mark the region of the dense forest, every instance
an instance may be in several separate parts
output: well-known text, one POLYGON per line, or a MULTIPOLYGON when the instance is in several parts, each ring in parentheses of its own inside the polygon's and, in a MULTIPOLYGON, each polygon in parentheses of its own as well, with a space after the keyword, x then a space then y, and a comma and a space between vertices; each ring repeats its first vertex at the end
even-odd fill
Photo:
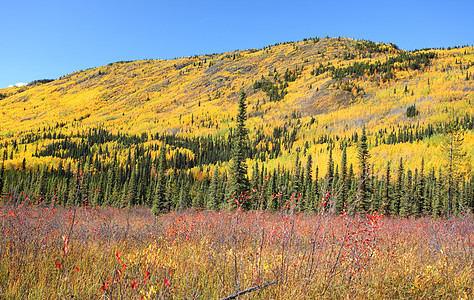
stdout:
POLYGON ((35 149, 34 157, 56 157, 62 159, 57 168, 45 165, 36 169, 26 169, 26 158, 19 168, 5 169, 3 163, 0 170, 0 188, 6 200, 61 205, 148 205, 157 212, 192 207, 198 209, 215 209, 240 207, 249 210, 262 210, 329 211, 334 213, 379 211, 391 215, 411 216, 461 214, 472 210, 474 203, 474 176, 469 177, 459 171, 458 166, 468 160, 459 148, 463 131, 474 129, 474 117, 467 114, 451 122, 425 126, 407 126, 368 133, 365 127, 359 132, 348 138, 325 136, 306 144, 306 148, 297 149, 296 159, 290 167, 278 166, 270 170, 265 164, 267 159, 279 158, 282 149, 291 149, 297 135, 297 126, 291 133, 287 126, 275 128, 272 136, 265 136, 258 132, 250 139, 244 124, 246 117, 245 94, 241 94, 240 126, 224 137, 212 136, 190 138, 163 134, 145 135, 113 134, 100 127, 68 135, 57 134, 54 128, 45 128, 41 131, 27 133, 22 139, 4 144, 3 162, 28 144, 41 139, 53 141, 41 149, 35 149), (420 168, 408 169, 403 160, 387 162, 382 176, 377 175, 368 161, 371 147, 381 144, 414 143, 436 134, 444 137, 448 164, 438 169, 425 169, 423 161, 420 168), (305 152, 312 142, 328 144, 329 157, 325 174, 320 174, 318 166, 313 166, 312 155, 305 152), (347 164, 346 146, 357 146, 358 165, 347 164), (220 167, 224 163, 241 161, 241 182, 237 183, 233 179, 240 169, 220 167), (338 146, 342 151, 342 157, 333 157, 332 150, 338 146), (246 164, 247 157, 251 161, 249 177, 246 164), (374 144, 368 142, 368 134, 374 144))

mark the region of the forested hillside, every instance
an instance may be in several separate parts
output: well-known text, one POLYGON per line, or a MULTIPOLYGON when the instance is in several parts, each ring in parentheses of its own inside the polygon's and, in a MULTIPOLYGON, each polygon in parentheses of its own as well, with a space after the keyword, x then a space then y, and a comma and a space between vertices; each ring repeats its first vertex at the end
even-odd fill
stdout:
POLYGON ((0 150, 3 155, 0 173, 0 190, 5 201, 53 202, 60 205, 148 205, 157 212, 188 207, 217 209, 238 206, 248 209, 367 212, 376 210, 395 215, 425 215, 458 214, 472 210, 474 203, 474 178, 471 170, 474 154, 474 47, 427 49, 407 52, 394 45, 340 38, 313 38, 255 49, 173 59, 119 62, 66 75, 54 80, 38 80, 26 86, 0 89, 0 150))

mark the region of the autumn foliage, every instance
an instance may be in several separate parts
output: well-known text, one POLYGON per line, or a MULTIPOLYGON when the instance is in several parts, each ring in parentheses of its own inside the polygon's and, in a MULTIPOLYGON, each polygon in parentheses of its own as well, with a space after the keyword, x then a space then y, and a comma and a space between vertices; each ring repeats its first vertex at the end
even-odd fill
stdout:
POLYGON ((474 294, 473 288, 474 220, 472 214, 450 219, 419 218, 415 219, 385 217, 377 213, 365 215, 303 214, 280 212, 272 213, 257 211, 186 211, 169 213, 156 218, 149 209, 135 208, 96 208, 84 206, 72 208, 7 203, 1 205, 0 250, 0 296, 6 298, 24 297, 40 299, 73 298, 127 298, 146 299, 221 298, 249 288, 276 281, 276 283, 249 295, 251 299, 258 296, 264 299, 312 298, 456 298, 471 298, 474 294))

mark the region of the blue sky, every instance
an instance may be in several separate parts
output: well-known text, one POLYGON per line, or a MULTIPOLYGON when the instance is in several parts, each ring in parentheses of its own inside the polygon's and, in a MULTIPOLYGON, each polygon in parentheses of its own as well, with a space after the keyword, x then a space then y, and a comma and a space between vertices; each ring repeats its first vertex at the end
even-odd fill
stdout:
POLYGON ((474 44, 474 0, 428 1, 424 0, 396 1, 325 1, 205 1, 99 0, 25 1, 0 0, 0 88, 23 82, 27 83, 36 79, 55 78, 83 69, 95 67, 122 60, 135 60, 152 58, 167 59, 198 54, 218 53, 240 49, 259 48, 280 42, 301 40, 306 37, 342 36, 359 39, 367 39, 377 42, 391 42, 406 50, 430 47, 443 47, 474 44))

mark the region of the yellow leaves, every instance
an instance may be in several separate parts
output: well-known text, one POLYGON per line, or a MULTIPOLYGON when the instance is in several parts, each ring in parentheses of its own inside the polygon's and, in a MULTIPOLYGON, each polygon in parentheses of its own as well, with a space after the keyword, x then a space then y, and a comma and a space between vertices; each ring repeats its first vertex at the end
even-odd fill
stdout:
MULTIPOLYGON (((358 59, 351 59, 350 63, 383 61, 399 52, 390 45, 378 44, 381 48, 390 52, 382 55, 374 54, 369 58, 367 53, 352 51, 356 41, 343 39, 322 39, 317 44, 301 42, 273 46, 266 50, 257 51, 247 50, 210 56, 200 56, 168 60, 153 60, 114 64, 84 71, 79 71, 52 82, 35 87, 16 87, 2 89, 0 93, 10 97, 1 100, 0 113, 0 137, 7 133, 21 139, 21 132, 54 125, 59 121, 68 123, 67 130, 83 130, 100 124, 109 129, 119 129, 134 134, 144 132, 176 132, 185 131, 183 135, 225 134, 236 123, 231 120, 237 109, 236 101, 239 89, 244 89, 248 94, 250 118, 247 122, 249 129, 263 127, 266 134, 271 136, 273 127, 291 123, 293 127, 298 120, 303 124, 292 149, 283 150, 285 155, 278 159, 270 161, 268 165, 290 164, 295 157, 286 155, 304 146, 306 142, 327 134, 332 136, 347 137, 360 130, 363 123, 373 132, 394 126, 418 123, 425 124, 446 121, 452 111, 474 115, 472 82, 464 80, 466 70, 461 70, 455 62, 466 64, 474 58, 473 47, 448 50, 433 50, 439 54, 439 58, 432 60, 432 67, 426 70, 418 71, 393 70, 397 79, 390 82, 383 82, 378 73, 369 77, 368 73, 352 81, 363 89, 363 93, 354 88, 347 93, 339 94, 332 85, 334 81, 328 72, 315 76, 311 75, 312 68, 319 65, 346 66, 349 62, 338 57, 341 50, 358 55, 358 59), (291 70, 297 67, 303 69, 299 77, 288 85, 286 97, 279 102, 269 102, 264 91, 251 89, 252 83, 276 69, 281 79, 287 68, 291 70), (406 107, 414 103, 419 107, 420 117, 408 120, 404 115, 406 107), (289 120, 292 110, 302 113, 303 117, 297 120, 289 120), (304 127, 312 116, 317 117, 317 123, 309 127, 304 127), (410 88, 408 93, 403 92, 405 84, 410 88), (253 108, 258 100, 260 109, 253 108), (238 59, 231 59, 235 52, 238 59), (89 113, 89 118, 80 118, 89 113), (211 60, 214 66, 209 68, 211 60)), ((408 168, 419 163, 418 155, 423 154, 427 163, 436 155, 437 148, 426 142, 414 145, 392 146, 378 146, 372 151, 382 154, 384 159, 394 159, 398 156, 408 156, 408 168)), ((310 146, 307 153, 312 155, 322 174, 327 163, 327 144, 310 146)), ((18 157, 8 162, 17 167, 24 153, 19 150, 18 157)), ((43 162, 27 153, 28 165, 43 162)), ((174 149, 178 151, 193 155, 187 149, 174 149)), ((349 163, 356 163, 349 150, 349 163)), ((472 144, 472 133, 465 138, 472 144)), ((379 160, 375 164, 382 166, 386 162, 379 160)))
POLYGON ((142 299, 153 299, 157 298, 155 296, 158 290, 159 290, 159 286, 151 285, 148 290, 148 291, 141 290, 140 293, 142 295, 142 299))
MULTIPOLYGON (((449 272, 453 271, 453 266, 449 265, 448 266, 447 255, 443 254, 441 258, 434 264, 430 265, 427 265, 419 271, 416 274, 413 280, 412 289, 412 294, 423 294, 430 293, 434 290, 438 289, 447 278, 449 276, 449 272)), ((459 278, 457 275, 455 278, 459 278)))

